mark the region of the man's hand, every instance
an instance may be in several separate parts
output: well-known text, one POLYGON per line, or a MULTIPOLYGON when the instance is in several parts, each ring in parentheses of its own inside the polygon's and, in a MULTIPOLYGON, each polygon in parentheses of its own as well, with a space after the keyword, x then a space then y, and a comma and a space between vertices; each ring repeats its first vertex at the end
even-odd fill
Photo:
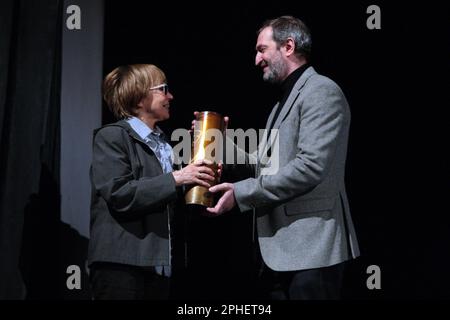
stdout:
POLYGON ((223 191, 224 192, 222 196, 219 200, 214 208, 207 208, 207 211, 212 214, 217 216, 231 210, 236 204, 234 193, 234 185, 230 183, 223 183, 209 188, 209 192, 215 193, 223 191))

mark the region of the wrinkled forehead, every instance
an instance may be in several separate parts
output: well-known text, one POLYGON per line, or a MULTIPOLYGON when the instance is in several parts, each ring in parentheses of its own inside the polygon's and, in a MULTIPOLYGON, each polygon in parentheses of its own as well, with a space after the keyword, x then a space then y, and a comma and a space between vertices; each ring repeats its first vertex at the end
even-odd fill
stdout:
POLYGON ((273 39, 273 30, 271 26, 264 28, 259 34, 257 38, 257 42, 255 48, 258 52, 262 47, 266 47, 274 44, 275 42, 273 39))

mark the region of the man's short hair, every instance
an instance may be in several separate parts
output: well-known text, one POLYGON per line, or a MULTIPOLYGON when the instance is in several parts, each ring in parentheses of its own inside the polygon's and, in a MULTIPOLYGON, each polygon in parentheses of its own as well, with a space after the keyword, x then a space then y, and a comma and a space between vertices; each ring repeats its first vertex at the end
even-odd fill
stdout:
POLYGON ((309 60, 311 53, 311 47, 312 43, 311 36, 310 32, 307 26, 299 19, 292 16, 283 16, 273 19, 267 20, 259 30, 258 34, 264 29, 268 27, 272 27, 273 33, 273 39, 277 44, 278 48, 286 43, 287 39, 291 38, 294 40, 296 57, 302 56, 309 60))

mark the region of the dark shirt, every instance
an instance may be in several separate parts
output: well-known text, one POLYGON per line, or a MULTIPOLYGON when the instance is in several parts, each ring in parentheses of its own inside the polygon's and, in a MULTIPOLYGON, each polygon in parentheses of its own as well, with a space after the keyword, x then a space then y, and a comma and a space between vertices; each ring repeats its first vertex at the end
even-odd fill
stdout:
POLYGON ((281 88, 279 98, 279 104, 276 111, 271 124, 269 128, 269 130, 273 128, 273 126, 277 119, 292 90, 298 80, 304 72, 310 65, 307 63, 298 68, 294 71, 285 79, 281 85, 281 88))

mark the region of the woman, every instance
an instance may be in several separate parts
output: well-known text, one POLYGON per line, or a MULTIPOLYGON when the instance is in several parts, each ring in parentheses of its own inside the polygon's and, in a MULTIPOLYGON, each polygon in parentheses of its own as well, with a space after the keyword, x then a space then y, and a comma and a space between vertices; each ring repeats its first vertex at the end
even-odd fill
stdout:
POLYGON ((94 299, 167 299, 170 271, 170 219, 173 214, 173 203, 177 197, 177 187, 188 184, 196 184, 208 187, 214 180, 214 172, 202 162, 189 165, 178 171, 172 171, 172 151, 157 123, 170 118, 170 103, 174 96, 169 92, 164 73, 156 66, 147 64, 120 66, 106 76, 103 85, 103 95, 108 106, 119 121, 96 130, 94 134, 91 174, 92 193, 90 238, 88 260, 91 272, 90 277, 94 299))

